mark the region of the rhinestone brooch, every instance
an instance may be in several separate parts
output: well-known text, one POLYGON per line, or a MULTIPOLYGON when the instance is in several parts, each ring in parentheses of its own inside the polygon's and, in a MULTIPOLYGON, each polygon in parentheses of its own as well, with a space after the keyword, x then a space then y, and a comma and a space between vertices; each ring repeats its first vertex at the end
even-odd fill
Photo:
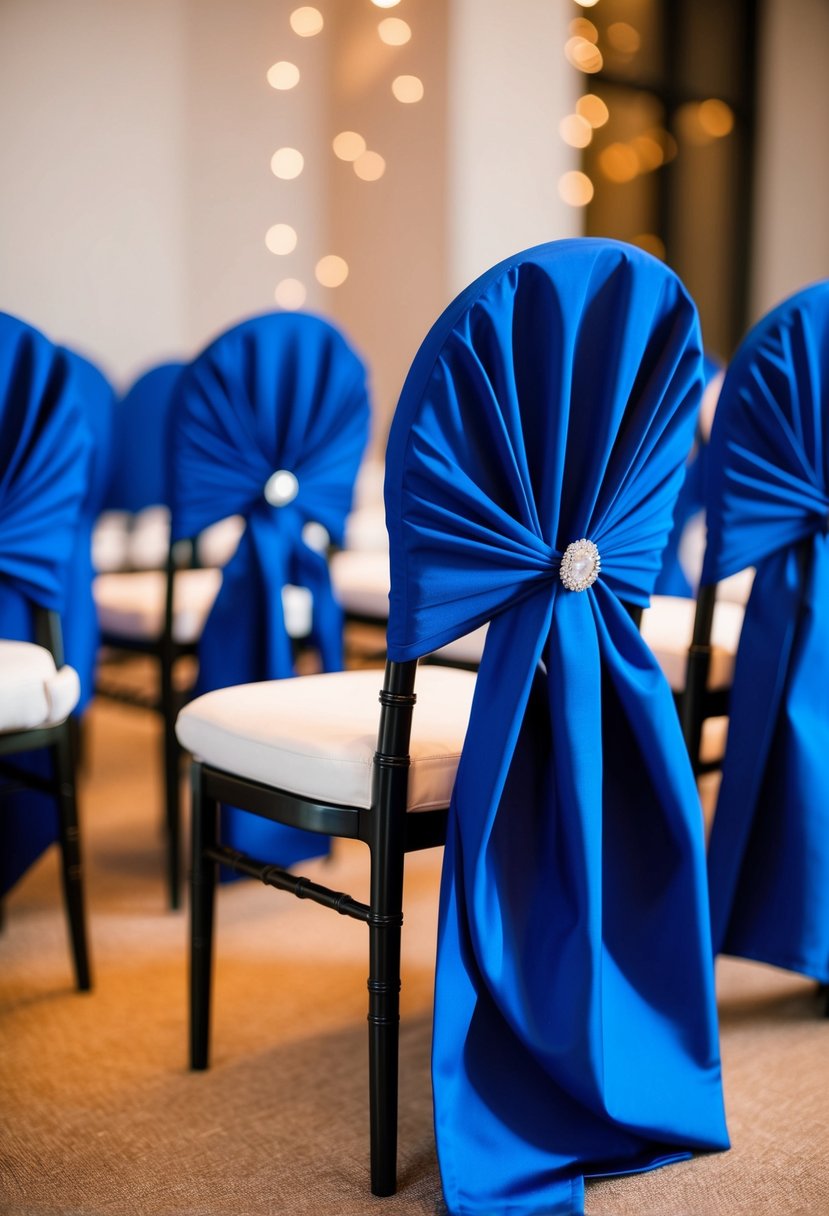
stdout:
POLYGON ((559 572, 562 583, 569 591, 584 591, 596 581, 601 569, 601 559, 597 546, 590 540, 582 538, 568 545, 562 557, 559 572))

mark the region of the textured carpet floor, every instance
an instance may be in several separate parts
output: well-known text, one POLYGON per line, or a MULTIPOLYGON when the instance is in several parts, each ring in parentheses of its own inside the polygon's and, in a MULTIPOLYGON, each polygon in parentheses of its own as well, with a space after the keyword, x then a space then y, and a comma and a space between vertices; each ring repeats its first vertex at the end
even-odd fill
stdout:
MULTIPOLYGON (((192 1076, 186 1069, 185 915, 164 910, 156 754, 158 729, 146 714, 99 704, 91 712, 83 808, 96 991, 87 997, 72 991, 54 850, 35 867, 8 899, 6 929, 0 937, 0 1211, 6 1216, 150 1216, 294 1216, 419 1216, 443 1213, 432 1134, 428 1058, 439 855, 411 857, 407 872, 402 1035, 399 1194, 388 1200, 371 1199, 367 1186, 365 927, 246 882, 222 889, 219 901, 213 1068, 192 1076)), ((723 959, 718 976, 731 1151, 635 1177, 591 1184, 586 1202, 589 1216, 827 1216, 829 1212, 829 1020, 821 1019, 814 987, 791 975, 723 959)), ((338 847, 333 860, 307 868, 338 888, 365 897, 365 858, 361 846, 338 847)))

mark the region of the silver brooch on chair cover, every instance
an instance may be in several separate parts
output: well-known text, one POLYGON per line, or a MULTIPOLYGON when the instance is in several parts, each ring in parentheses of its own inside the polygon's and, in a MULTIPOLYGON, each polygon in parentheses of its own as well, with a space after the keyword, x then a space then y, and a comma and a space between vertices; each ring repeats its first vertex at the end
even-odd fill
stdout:
POLYGON ((281 469, 274 472, 269 478, 264 487, 264 495, 268 503, 276 507, 281 507, 287 505, 297 496, 299 489, 299 484, 295 474, 285 469, 281 469))
POLYGON ((574 591, 584 591, 596 581, 601 569, 601 559, 597 546, 590 540, 582 538, 568 545, 562 557, 559 572, 562 583, 568 589, 574 591))

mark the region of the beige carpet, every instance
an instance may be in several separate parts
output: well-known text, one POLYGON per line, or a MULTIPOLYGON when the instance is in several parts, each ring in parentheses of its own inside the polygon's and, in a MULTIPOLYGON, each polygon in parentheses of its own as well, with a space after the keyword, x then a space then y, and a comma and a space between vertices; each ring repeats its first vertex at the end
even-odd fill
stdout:
MULTIPOLYGON (((399 1194, 389 1200, 373 1200, 367 1188, 367 1107, 365 1089, 365 927, 248 882, 221 889, 213 1069, 193 1076, 186 1069, 185 915, 164 911, 155 722, 138 711, 100 704, 91 711, 83 810, 96 987, 90 996, 76 995, 71 984, 54 849, 33 869, 8 900, 6 929, 0 938, 0 1212, 7 1216, 61 1213, 67 1216, 203 1216, 431 1214, 443 1212, 432 1135, 428 1063, 431 991, 439 854, 412 857, 407 873, 402 1036, 399 1194)), ((827 1216, 829 1209, 829 1020, 821 1019, 814 987, 790 975, 729 960, 720 963, 721 1018, 731 1152, 588 1188, 589 1216, 827 1216)), ((309 867, 339 889, 364 897, 365 869, 361 846, 339 846, 333 861, 309 867)))

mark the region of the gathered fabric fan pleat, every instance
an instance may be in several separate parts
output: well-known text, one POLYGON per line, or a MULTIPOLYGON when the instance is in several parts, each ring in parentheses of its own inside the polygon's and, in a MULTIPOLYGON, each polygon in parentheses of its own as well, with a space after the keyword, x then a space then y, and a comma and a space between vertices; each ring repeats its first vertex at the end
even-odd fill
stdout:
POLYGON ((748 335, 729 369, 712 431, 707 509, 710 530, 702 581, 710 584, 748 566, 757 567, 735 665, 723 774, 709 848, 712 931, 715 951, 756 959, 829 982, 829 777, 825 762, 829 741, 829 464, 826 431, 829 415, 829 282, 810 287, 779 306, 748 335))
MULTIPOLYGON (((334 544, 341 544, 356 475, 368 439, 369 413, 365 367, 339 332, 322 319, 307 314, 275 313, 248 320, 219 338, 180 376, 172 408, 171 487, 173 541, 192 536, 226 516, 242 515, 246 525, 237 549, 225 567, 221 588, 200 639, 197 694, 234 684, 294 675, 293 648, 284 622, 282 590, 287 583, 309 589, 313 600, 312 636, 325 670, 339 670, 343 661, 343 614, 332 593, 326 555, 307 545, 303 530, 309 524, 321 524, 334 544), (264 495, 270 477, 281 470, 295 477, 295 498, 275 506, 264 495)), ((327 849, 326 839, 262 820, 237 809, 225 814, 224 840, 242 850, 283 865, 327 849)))
MULTIPOLYGON (((63 614, 67 600, 69 564, 87 491, 93 443, 71 371, 70 358, 32 328, 5 314, 0 314, 0 638, 35 642, 33 605, 63 614)), ((0 895, 9 889, 58 835, 55 802, 48 794, 20 789, 0 792, 0 895)), ((30 752, 14 758, 19 765, 48 776, 50 761, 45 752, 30 752)))
POLYGON ((436 323, 413 364, 392 426, 387 457, 386 499, 392 576, 388 655, 397 661, 418 657, 490 620, 468 731, 452 800, 441 890, 433 1052, 435 1127, 444 1196, 451 1215, 582 1213, 584 1177, 649 1169, 701 1149, 726 1148, 700 808, 670 691, 622 602, 645 605, 658 572, 693 432, 701 387, 701 349, 695 309, 674 274, 650 257, 617 242, 584 239, 538 247, 500 265, 472 285, 436 323), (582 591, 565 588, 559 570, 567 547, 585 538, 601 556, 599 577, 582 591))

